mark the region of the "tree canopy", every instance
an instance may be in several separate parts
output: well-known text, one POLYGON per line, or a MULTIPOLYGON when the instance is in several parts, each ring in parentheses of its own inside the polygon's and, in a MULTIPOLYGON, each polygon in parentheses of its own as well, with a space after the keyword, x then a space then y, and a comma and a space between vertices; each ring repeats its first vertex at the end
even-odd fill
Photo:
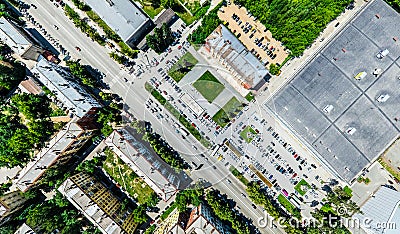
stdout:
POLYGON ((3 88, 7 90, 9 90, 14 87, 13 86, 17 85, 19 81, 20 81, 25 77, 26 73, 25 67, 21 64, 17 62, 10 62, 0 61, 0 90, 3 88))
POLYGON ((174 41, 174 39, 172 35, 171 29, 164 23, 161 28, 155 28, 153 34, 150 34, 146 36, 146 41, 148 46, 156 52, 161 53, 167 49, 170 44, 174 41))
POLYGON ((21 166, 31 158, 33 149, 39 149, 48 138, 54 131, 53 125, 49 118, 51 111, 49 105, 49 100, 44 96, 29 94, 17 94, 11 97, 11 101, 7 102, 3 101, 0 105, 0 128, 0 166, 14 167, 18 165, 21 166))
POLYGON ((82 83, 88 86, 93 88, 94 87, 98 84, 98 80, 89 73, 85 66, 81 65, 78 61, 67 60, 66 64, 69 68, 71 72, 75 77, 79 78, 82 83))

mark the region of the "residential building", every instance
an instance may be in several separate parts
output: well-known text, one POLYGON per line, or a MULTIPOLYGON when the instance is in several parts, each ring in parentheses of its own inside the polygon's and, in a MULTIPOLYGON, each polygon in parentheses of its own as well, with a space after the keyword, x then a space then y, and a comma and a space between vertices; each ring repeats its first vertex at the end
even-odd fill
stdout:
POLYGON ((34 185, 50 167, 54 168, 64 164, 69 161, 74 154, 81 149, 84 144, 92 137, 95 132, 96 128, 85 122, 79 122, 83 119, 74 118, 68 123, 47 143, 45 147, 40 150, 35 156, 20 172, 18 177, 16 178, 15 183, 20 190, 24 192, 34 185))
POLYGON ((206 42, 204 46, 206 50, 224 66, 233 76, 238 85, 249 90, 259 90, 270 78, 267 68, 250 52, 246 48, 224 25, 220 25, 206 38, 206 42))
POLYGON ((19 90, 24 93, 39 95, 45 94, 44 93, 41 87, 36 80, 33 79, 35 78, 29 77, 28 78, 20 82, 20 83, 18 86, 19 90))
POLYGON ((22 208, 23 208, 26 203, 27 199, 22 195, 20 191, 14 191, 6 194, 0 197, 0 226, 5 223, 12 218, 14 214, 22 208))
POLYGON ((230 234, 230 228, 222 223, 215 215, 209 207, 204 204, 200 204, 198 207, 194 207, 191 212, 186 228, 185 232, 188 234, 200 234, 205 233, 226 234, 230 234))
POLYGON ((198 206, 193 208, 190 213, 188 217, 184 217, 182 213, 180 213, 175 209, 164 221, 159 224, 153 234, 175 233, 173 234, 203 234, 207 233, 220 234, 228 234, 232 233, 231 228, 222 223, 215 215, 211 209, 205 204, 201 204, 198 206))
POLYGON ((158 196, 164 200, 169 200, 178 190, 183 188, 191 182, 184 172, 178 173, 159 157, 154 151, 150 150, 141 142, 134 137, 133 129, 126 127, 119 130, 115 130, 110 136, 105 139, 106 145, 110 147, 116 155, 122 159, 128 166, 152 188, 156 192, 158 196))
POLYGON ((395 234, 399 233, 400 221, 400 192, 388 187, 382 186, 361 206, 361 212, 363 213, 358 213, 353 216, 354 224, 360 226, 354 228, 361 228, 368 234, 395 234))
POLYGON ((134 221, 134 216, 131 208, 128 204, 124 207, 121 200, 114 195, 101 183, 93 177, 84 173, 79 173, 70 177, 57 189, 61 193, 97 227, 103 233, 112 234, 129 233, 134 233, 137 225, 134 221))
POLYGON ((100 17, 113 31, 119 35, 124 42, 133 48, 154 28, 153 23, 149 17, 132 1, 128 0, 84 0, 85 3, 91 7, 93 11, 97 13, 100 17))
POLYGON ((90 119, 92 119, 98 108, 101 107, 100 103, 91 95, 76 82, 76 78, 59 66, 58 65, 48 61, 42 57, 31 71, 36 78, 52 92, 63 105, 64 110, 81 118, 84 117, 90 119))
POLYGON ((13 51, 24 59, 37 60, 40 54, 44 52, 44 49, 39 46, 39 44, 29 32, 23 28, 18 26, 9 20, 4 17, 0 17, 0 40, 2 41, 13 50, 13 51))

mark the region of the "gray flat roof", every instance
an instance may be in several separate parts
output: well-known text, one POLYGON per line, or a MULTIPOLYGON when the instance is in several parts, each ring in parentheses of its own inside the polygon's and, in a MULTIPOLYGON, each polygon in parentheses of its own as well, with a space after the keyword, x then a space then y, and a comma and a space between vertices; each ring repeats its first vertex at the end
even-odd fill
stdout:
POLYGON ((115 32, 125 41, 129 40, 146 22, 150 20, 136 5, 129 0, 84 0, 106 23, 115 32))
POLYGON ((398 233, 400 224, 399 219, 400 219, 399 214, 400 215, 399 211, 400 193, 392 189, 382 186, 381 186, 365 204, 361 206, 361 210, 363 214, 358 213, 354 215, 354 218, 358 218, 360 221, 361 227, 365 229, 369 234, 381 234, 398 233), (395 224, 394 228, 389 228, 389 226, 379 224, 390 223, 388 222, 392 222, 395 224), (364 221, 369 220, 368 224, 364 221))
POLYGON ((32 72, 38 80, 50 90, 54 93, 58 100, 62 102, 65 107, 78 117, 82 117, 89 111, 93 108, 101 106, 91 95, 78 84, 74 80, 78 79, 67 72, 61 67, 42 58, 39 61, 32 70, 32 72))
POLYGON ((400 16, 388 5, 381 0, 376 0, 372 2, 351 22, 301 71, 284 87, 265 103, 267 109, 275 113, 279 120, 291 130, 317 155, 321 162, 348 183, 364 168, 377 158, 400 134, 400 39, 400 16), (380 50, 389 49, 389 55, 380 60, 376 56, 380 50), (385 102, 378 102, 377 98, 382 95, 390 95, 389 99, 385 102), (359 80, 353 78, 361 72, 366 72, 367 76, 359 80), (377 76, 373 75, 374 69, 381 69, 381 73, 377 76), (328 106, 333 107, 329 113, 323 110, 328 106))
POLYGON ((4 17, 0 17, 0 39, 5 43, 14 51, 18 54, 21 55, 25 53, 29 48, 31 45, 32 47, 32 42, 26 38, 26 36, 19 30, 18 30, 16 25, 15 25, 4 17))

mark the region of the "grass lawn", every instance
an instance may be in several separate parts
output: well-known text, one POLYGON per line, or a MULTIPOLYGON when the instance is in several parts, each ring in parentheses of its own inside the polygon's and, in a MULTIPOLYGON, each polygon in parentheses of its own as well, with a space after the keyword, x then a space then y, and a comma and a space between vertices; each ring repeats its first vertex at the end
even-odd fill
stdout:
POLYGON ((250 102, 253 100, 254 100, 255 97, 254 96, 252 93, 253 92, 249 92, 245 97, 246 100, 250 102))
POLYGON ((286 210, 294 216, 298 218, 301 214, 300 213, 293 204, 291 204, 287 198, 281 194, 279 194, 277 200, 278 198, 279 203, 281 203, 286 210))
POLYGON ((153 19, 154 17, 160 13, 163 9, 163 7, 154 8, 153 6, 149 5, 145 5, 144 7, 143 5, 143 9, 149 16, 149 17, 153 19))
POLYGON ((176 82, 179 82, 188 72, 192 70, 192 69, 198 62, 199 61, 195 58, 193 56, 191 53, 188 52, 180 58, 171 68, 168 72, 168 75, 173 78, 176 82))
POLYGON ((306 193, 307 189, 306 191, 302 190, 302 186, 306 186, 309 189, 312 187, 303 179, 293 188, 302 196, 306 193))
POLYGON ((222 127, 225 127, 229 122, 232 119, 240 112, 243 107, 241 102, 238 101, 237 98, 233 97, 211 118, 216 122, 216 123, 222 127))
POLYGON ((197 81, 193 83, 193 85, 202 95, 209 103, 212 103, 215 98, 224 90, 224 85, 223 85, 208 71, 206 71, 197 81))
POLYGON ((111 178, 112 178, 121 186, 133 197, 137 200, 139 204, 144 204, 147 200, 154 192, 142 179, 135 174, 133 170, 118 157, 114 153, 110 151, 109 153, 106 153, 107 157, 103 164, 103 168, 111 178))
MULTIPOLYGON (((149 16, 149 17, 153 19, 153 18, 161 12, 164 8, 161 6, 153 6, 151 1, 141 0, 137 1, 143 6, 143 11, 145 11, 149 16)), ((135 1, 131 0, 131 2, 133 2, 135 1)))
POLYGON ((247 126, 240 134, 241 137, 248 143, 250 143, 253 139, 257 133, 256 131, 249 126, 247 126))

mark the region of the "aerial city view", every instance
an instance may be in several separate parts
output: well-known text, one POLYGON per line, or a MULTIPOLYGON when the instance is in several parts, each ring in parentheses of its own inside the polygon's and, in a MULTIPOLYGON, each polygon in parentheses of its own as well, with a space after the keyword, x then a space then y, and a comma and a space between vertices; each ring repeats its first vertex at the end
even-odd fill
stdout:
POLYGON ((74 0, 0 0, 0 234, 262 234, 400 234, 400 0, 74 0))

